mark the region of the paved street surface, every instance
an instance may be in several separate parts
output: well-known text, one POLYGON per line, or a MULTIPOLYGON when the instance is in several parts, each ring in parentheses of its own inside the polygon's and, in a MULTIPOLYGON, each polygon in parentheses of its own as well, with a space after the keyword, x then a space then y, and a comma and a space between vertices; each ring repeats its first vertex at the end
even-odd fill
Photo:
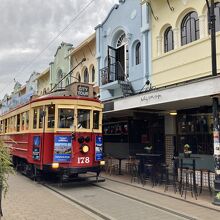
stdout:
POLYGON ((58 196, 53 193, 39 184, 30 180, 24 176, 18 174, 14 176, 11 176, 9 180, 9 191, 5 199, 3 199, 3 212, 4 216, 1 220, 71 220, 75 219, 82 220, 93 220, 98 218, 93 217, 89 214, 84 212, 78 207, 58 196))
POLYGON ((50 185, 54 189, 65 195, 73 201, 76 201, 85 206, 83 208, 66 199, 41 185, 36 183, 19 174, 14 176, 11 176, 9 181, 10 189, 6 199, 3 200, 3 208, 4 216, 3 220, 58 220, 76 219, 80 220, 89 219, 103 219, 94 214, 93 214, 85 209, 86 207, 105 217, 104 219, 130 220, 161 219, 165 220, 180 219, 219 219, 220 214, 220 210, 214 210, 212 205, 199 200, 198 204, 207 205, 208 208, 195 205, 183 201, 146 190, 147 188, 135 183, 130 185, 129 181, 126 181, 126 176, 111 176, 106 175, 107 181, 96 185, 80 185, 59 187, 55 184, 50 185), (123 183, 116 182, 118 181, 123 183))

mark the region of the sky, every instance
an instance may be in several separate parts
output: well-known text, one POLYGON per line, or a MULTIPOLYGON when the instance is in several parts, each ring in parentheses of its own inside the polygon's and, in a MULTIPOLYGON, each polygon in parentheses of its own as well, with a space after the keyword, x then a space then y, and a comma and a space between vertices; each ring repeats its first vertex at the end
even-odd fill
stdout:
POLYGON ((6 93, 10 95, 14 87, 15 81, 17 81, 24 85, 33 71, 40 72, 46 69, 51 61, 53 61, 56 50, 61 42, 65 42, 70 43, 76 46, 94 32, 94 27, 101 23, 106 17, 108 13, 115 3, 119 0, 36 0, 0 0, 0 98, 1 100, 6 93))

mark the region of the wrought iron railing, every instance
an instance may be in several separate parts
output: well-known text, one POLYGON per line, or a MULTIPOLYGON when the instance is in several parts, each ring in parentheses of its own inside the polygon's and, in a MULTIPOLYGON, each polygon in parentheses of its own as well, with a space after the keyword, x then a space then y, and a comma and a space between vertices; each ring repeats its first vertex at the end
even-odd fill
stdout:
POLYGON ((105 67, 104 68, 100 70, 101 74, 101 84, 104 85, 118 80, 119 81, 126 81, 127 79, 125 72, 120 62, 115 62, 117 63, 110 64, 109 66, 105 67))

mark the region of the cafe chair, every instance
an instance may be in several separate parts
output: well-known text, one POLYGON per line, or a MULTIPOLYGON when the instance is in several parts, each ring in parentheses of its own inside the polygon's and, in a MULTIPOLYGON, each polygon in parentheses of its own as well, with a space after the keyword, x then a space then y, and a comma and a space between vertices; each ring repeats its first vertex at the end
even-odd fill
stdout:
POLYGON ((131 173, 132 171, 133 166, 136 162, 136 160, 134 156, 129 156, 128 160, 129 161, 125 162, 125 169, 127 173, 131 173))
POLYGON ((109 175, 112 175, 112 173, 118 171, 119 169, 118 163, 117 165, 113 160, 115 160, 111 157, 107 157, 106 160, 106 168, 105 169, 106 173, 109 173, 109 175))
POLYGON ((191 169, 183 169, 182 174, 182 178, 181 185, 182 183, 181 190, 181 197, 182 197, 184 193, 184 198, 186 199, 187 192, 190 192, 192 197, 195 197, 196 201, 197 199, 197 194, 194 187, 196 186, 194 186, 195 182, 194 184, 193 179, 194 171, 191 169))
POLYGON ((140 181, 140 176, 138 170, 138 165, 135 163, 133 163, 130 168, 131 170, 130 169, 131 173, 131 183, 137 181, 138 184, 140 181))

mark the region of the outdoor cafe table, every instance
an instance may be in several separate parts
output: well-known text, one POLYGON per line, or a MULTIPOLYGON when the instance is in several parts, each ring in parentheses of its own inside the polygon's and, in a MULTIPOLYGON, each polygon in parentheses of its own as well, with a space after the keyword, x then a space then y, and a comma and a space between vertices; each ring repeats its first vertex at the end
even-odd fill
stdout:
POLYGON ((195 173, 196 167, 196 160, 199 159, 200 159, 200 157, 194 156, 187 157, 181 156, 178 157, 178 158, 180 161, 180 178, 181 184, 179 185, 182 185, 182 179, 183 175, 182 177, 184 167, 188 166, 192 167, 193 171, 193 188, 195 193, 197 194, 196 183, 196 171, 195 173))
POLYGON ((139 168, 139 172, 142 173, 143 173, 144 169, 144 166, 145 162, 150 161, 148 160, 152 160, 152 163, 155 164, 159 161, 156 161, 163 155, 161 154, 145 153, 136 153, 137 158, 140 158, 139 168))

